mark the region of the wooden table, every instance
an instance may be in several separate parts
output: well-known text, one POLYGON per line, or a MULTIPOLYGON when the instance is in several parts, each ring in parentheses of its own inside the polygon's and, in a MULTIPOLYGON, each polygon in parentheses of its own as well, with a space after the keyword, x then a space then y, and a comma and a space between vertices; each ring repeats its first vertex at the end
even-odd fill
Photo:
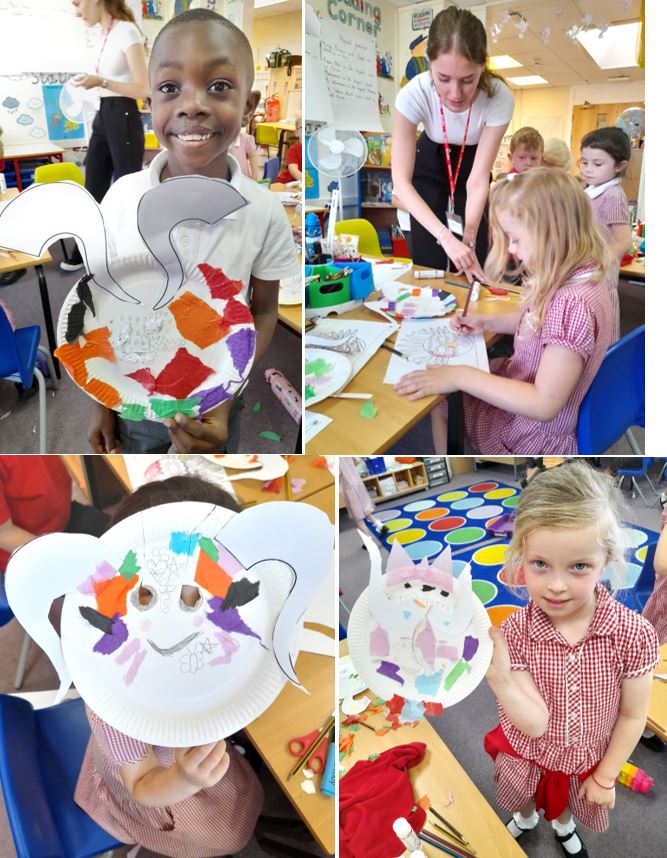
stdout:
MULTIPOLYGON (((39 258, 14 251, 7 251, 9 256, 0 255, 0 274, 26 269, 34 268, 37 277, 49 350, 53 354, 57 346, 48 289, 43 269, 43 265, 54 260, 47 249, 39 258)), ((18 189, 10 189, 4 194, 0 194, 0 202, 8 202, 19 194, 18 189)), ((54 366, 57 377, 61 378, 61 371, 59 361, 54 357, 54 366)))
POLYGON ((30 160, 40 158, 49 158, 49 160, 63 161, 64 149, 51 143, 40 144, 36 143, 31 144, 7 145, 4 151, 4 160, 13 162, 17 185, 17 189, 19 192, 23 190, 19 162, 22 160, 30 160))
POLYGON ((645 257, 635 258, 630 264, 620 268, 620 277, 634 281, 645 282, 645 257))
MULTIPOLYGON (((667 682, 656 679, 654 679, 651 692, 647 722, 647 727, 650 729, 664 741, 667 741, 667 682)), ((660 654, 660 661, 655 669, 655 673, 667 674, 667 643, 661 647, 660 654)))
MULTIPOLYGON (((300 335, 303 329, 303 305, 301 303, 294 305, 280 304, 278 310, 278 317, 280 322, 291 330, 300 335)), ((285 212, 292 227, 302 228, 302 215, 300 208, 297 214, 297 206, 284 206, 285 212)), ((274 192, 285 192, 290 193, 291 189, 282 184, 275 184, 271 186, 270 190, 274 192)))
MULTIPOLYGON (((378 416, 370 421, 360 416, 360 401, 329 398, 312 407, 313 411, 329 416, 333 421, 306 445, 306 452, 315 453, 364 455, 383 453, 432 410, 443 397, 439 395, 412 401, 394 392, 392 385, 384 385, 383 380, 391 355, 387 350, 379 349, 362 369, 344 389, 345 392, 373 393, 378 416)), ((475 310, 486 313, 499 313, 518 309, 519 293, 491 301, 487 299, 488 292, 483 288, 475 310)), ((409 273, 400 277, 399 281, 415 286, 440 285, 455 296, 459 307, 463 307, 468 293, 467 288, 443 284, 443 279, 417 280, 413 273, 420 266, 415 266, 409 273)), ((382 318, 364 307, 332 318, 363 320, 381 322, 382 318)), ((465 278, 447 274, 447 279, 466 283, 465 278)), ((397 333, 384 342, 394 344, 397 333)), ((486 334, 487 343, 497 336, 486 334)))
MULTIPOLYGON (((424 742, 427 747, 424 761, 409 771, 415 799, 427 794, 432 805, 446 816, 447 820, 465 836, 476 851, 479 858, 517 858, 526 854, 506 829, 504 824, 427 720, 423 719, 416 728, 407 727, 379 736, 369 730, 359 729, 354 734, 353 754, 344 756, 342 764, 347 771, 358 761, 407 742, 424 742), (445 809, 450 792, 454 796, 455 802, 445 809)), ((384 719, 380 713, 371 715, 366 722, 374 726, 384 725, 384 719)), ((429 856, 445 855, 425 843, 424 848, 429 856)), ((340 643, 340 655, 348 654, 347 640, 340 643)), ((438 832, 434 825, 428 824, 427 829, 438 832)), ((466 726, 461 723, 461 730, 465 732, 466 726)))

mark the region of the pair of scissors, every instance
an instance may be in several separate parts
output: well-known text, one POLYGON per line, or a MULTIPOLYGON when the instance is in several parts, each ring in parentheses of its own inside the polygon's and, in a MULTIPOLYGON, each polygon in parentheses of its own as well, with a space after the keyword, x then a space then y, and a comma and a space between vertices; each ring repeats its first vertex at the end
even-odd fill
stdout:
MULTIPOLYGON (((296 757, 302 758, 319 738, 321 734, 325 731, 329 734, 330 726, 328 721, 325 725, 303 736, 290 739, 287 746, 290 754, 296 757)), ((329 741, 328 735, 318 743, 312 754, 306 756, 304 765, 315 773, 319 774, 323 772, 326 764, 329 741)))

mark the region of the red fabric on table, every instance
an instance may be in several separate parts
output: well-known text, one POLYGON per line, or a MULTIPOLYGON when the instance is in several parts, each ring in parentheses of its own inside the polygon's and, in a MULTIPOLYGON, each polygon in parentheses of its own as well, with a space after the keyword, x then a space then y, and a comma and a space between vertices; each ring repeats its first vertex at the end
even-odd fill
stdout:
POLYGON ((392 829, 393 822, 400 817, 406 818, 416 832, 420 831, 426 820, 425 810, 416 804, 408 770, 421 763, 425 755, 426 745, 420 741, 394 747, 384 752, 375 759, 358 761, 340 781, 339 798, 339 858, 396 858, 404 848, 392 829))
MULTIPOLYGON (((568 806, 570 785, 570 777, 577 777, 582 784, 596 769, 597 765, 584 773, 576 775, 568 775, 559 771, 552 771, 539 767, 543 773, 538 784, 535 796, 536 810, 545 810, 544 817, 547 822, 558 818, 568 806)), ((501 752, 517 758, 521 758, 511 745, 504 733, 501 724, 484 736, 484 750, 495 760, 498 753, 501 752)))
MULTIPOLYGON (((36 535, 62 531, 69 520, 71 512, 72 483, 66 468, 58 456, 19 456, 1 455, 0 460, 0 525, 10 520, 17 526, 36 535)), ((10 553, 0 549, 0 571, 5 572, 10 553)))
POLYGON ((276 178, 276 183, 281 183, 285 184, 296 180, 294 178, 289 172, 288 167, 290 164, 294 164, 298 167, 299 171, 302 171, 302 145, 300 142, 292 145, 288 150, 285 161, 285 168, 276 178))

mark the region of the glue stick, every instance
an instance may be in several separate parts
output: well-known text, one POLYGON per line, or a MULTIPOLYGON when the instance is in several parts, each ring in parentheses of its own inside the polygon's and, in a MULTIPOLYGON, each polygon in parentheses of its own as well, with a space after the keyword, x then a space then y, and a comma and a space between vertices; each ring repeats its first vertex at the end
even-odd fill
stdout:
POLYGON ((444 278, 445 274, 445 270, 427 269, 422 270, 418 270, 413 272, 416 279, 440 278, 444 278))
POLYGON ((291 417, 298 423, 301 419, 302 401, 300 395, 279 370, 271 368, 265 371, 265 379, 271 385, 273 393, 285 408, 291 417))
POLYGON ((397 837, 407 850, 413 851, 419 849, 421 844, 418 836, 406 818, 400 817, 393 822, 393 830, 397 837))

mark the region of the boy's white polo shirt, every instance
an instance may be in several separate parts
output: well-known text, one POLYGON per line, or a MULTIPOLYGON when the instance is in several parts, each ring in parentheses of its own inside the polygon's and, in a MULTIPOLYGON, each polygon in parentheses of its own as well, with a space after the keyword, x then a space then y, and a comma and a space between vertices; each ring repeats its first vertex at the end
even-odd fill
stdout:
MULTIPOLYGON (((206 263, 223 271, 226 276, 244 283, 243 297, 248 301, 248 288, 251 275, 264 280, 276 280, 298 275, 301 271, 293 239, 292 230, 279 197, 241 174, 237 160, 228 154, 229 182, 249 201, 247 205, 212 225, 192 220, 174 227, 171 240, 183 265, 186 277, 194 276, 200 263, 206 263)), ((112 185, 101 204, 107 236, 110 270, 120 277, 125 266, 120 261, 136 256, 146 256, 147 248, 138 230, 137 213, 139 201, 145 192, 159 184, 161 172, 167 164, 168 152, 163 150, 154 158, 148 169, 123 176, 112 185)), ((163 276, 163 269, 151 257, 147 265, 163 276)), ((178 211, 174 211, 174 222, 178 221, 178 211)))

